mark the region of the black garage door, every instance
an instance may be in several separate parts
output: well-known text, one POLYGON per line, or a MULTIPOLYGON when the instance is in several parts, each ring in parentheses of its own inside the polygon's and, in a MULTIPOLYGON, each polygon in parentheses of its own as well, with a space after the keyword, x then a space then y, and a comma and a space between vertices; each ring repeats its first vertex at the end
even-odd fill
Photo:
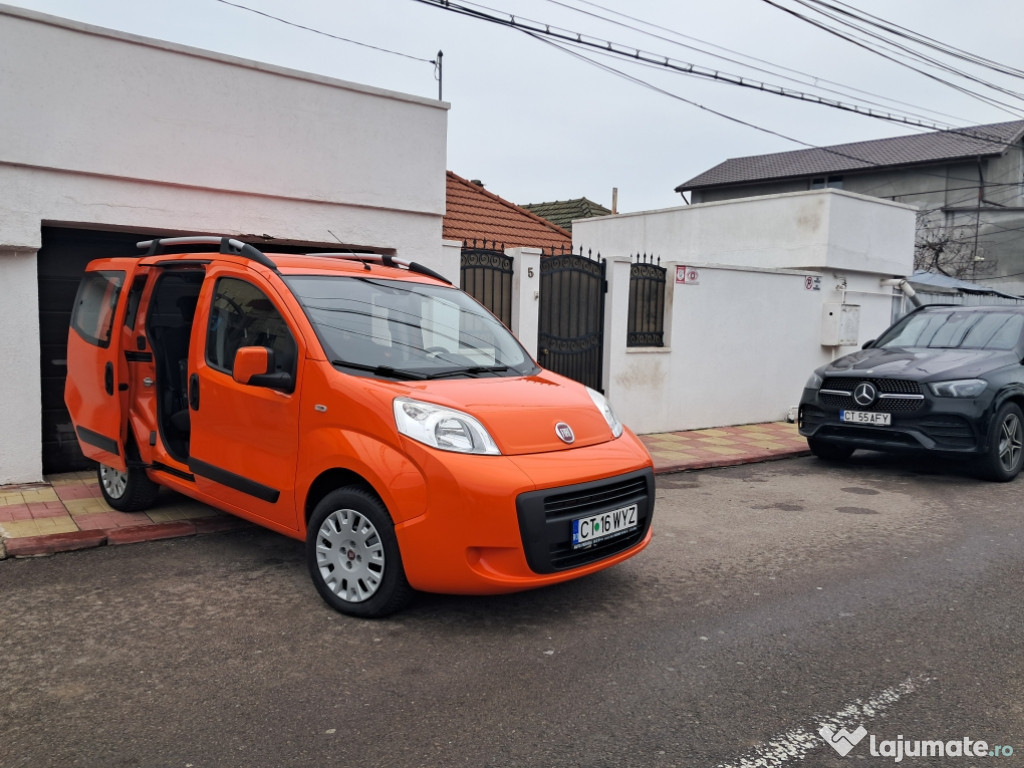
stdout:
POLYGON ((139 254, 136 243, 153 236, 118 232, 110 232, 53 227, 44 227, 42 231, 42 246, 38 256, 38 278, 40 322, 40 360, 42 399, 42 457, 44 474, 50 474, 91 468, 95 465, 81 454, 64 401, 64 389, 66 374, 66 350, 69 322, 78 284, 88 262, 92 259, 107 256, 131 256, 139 254))

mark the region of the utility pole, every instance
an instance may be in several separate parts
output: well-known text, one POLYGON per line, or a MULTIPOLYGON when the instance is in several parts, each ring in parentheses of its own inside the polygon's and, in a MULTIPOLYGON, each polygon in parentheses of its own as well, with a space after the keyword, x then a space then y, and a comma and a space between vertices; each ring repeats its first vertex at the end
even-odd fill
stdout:
POLYGON ((439 50, 436 59, 433 63, 435 64, 435 78, 438 82, 438 100, 443 102, 443 51, 439 50))

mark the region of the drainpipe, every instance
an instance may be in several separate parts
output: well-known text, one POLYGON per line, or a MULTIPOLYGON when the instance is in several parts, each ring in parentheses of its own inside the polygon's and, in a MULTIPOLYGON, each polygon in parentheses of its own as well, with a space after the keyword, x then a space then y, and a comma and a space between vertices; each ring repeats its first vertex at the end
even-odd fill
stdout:
POLYGON ((909 283, 905 278, 896 278, 894 279, 881 279, 880 284, 884 286, 898 287, 906 296, 915 307, 921 307, 922 303, 909 283))

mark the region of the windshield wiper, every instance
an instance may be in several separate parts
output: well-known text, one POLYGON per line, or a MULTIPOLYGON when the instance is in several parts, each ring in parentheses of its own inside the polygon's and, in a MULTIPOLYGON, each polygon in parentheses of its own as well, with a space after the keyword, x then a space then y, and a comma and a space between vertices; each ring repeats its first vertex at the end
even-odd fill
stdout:
POLYGON ((424 378, 434 379, 441 378, 464 374, 469 375, 476 375, 484 373, 499 372, 504 372, 509 370, 509 366, 503 365, 494 365, 492 366, 475 366, 455 368, 432 373, 425 375, 424 378))
POLYGON ((338 359, 330 361, 334 366, 351 368, 356 370, 365 371, 381 376, 407 380, 423 380, 431 377, 418 372, 394 368, 386 365, 374 365, 358 363, 338 359))

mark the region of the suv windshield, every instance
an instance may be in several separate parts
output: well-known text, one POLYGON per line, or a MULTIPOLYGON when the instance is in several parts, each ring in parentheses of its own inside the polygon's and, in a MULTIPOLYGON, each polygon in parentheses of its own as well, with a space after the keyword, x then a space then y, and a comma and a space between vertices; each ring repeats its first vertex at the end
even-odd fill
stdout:
POLYGON ((875 343, 875 347, 946 348, 997 350, 1012 350, 1020 343, 1024 322, 1024 315, 1014 312, 968 312, 953 310, 920 312, 910 315, 888 331, 875 343))
POLYGON ((303 307, 330 359, 337 366, 387 377, 414 379, 488 375, 530 375, 538 370, 524 349, 506 328, 472 298, 458 289, 415 282, 345 276, 303 276, 285 276, 286 282, 303 307))

